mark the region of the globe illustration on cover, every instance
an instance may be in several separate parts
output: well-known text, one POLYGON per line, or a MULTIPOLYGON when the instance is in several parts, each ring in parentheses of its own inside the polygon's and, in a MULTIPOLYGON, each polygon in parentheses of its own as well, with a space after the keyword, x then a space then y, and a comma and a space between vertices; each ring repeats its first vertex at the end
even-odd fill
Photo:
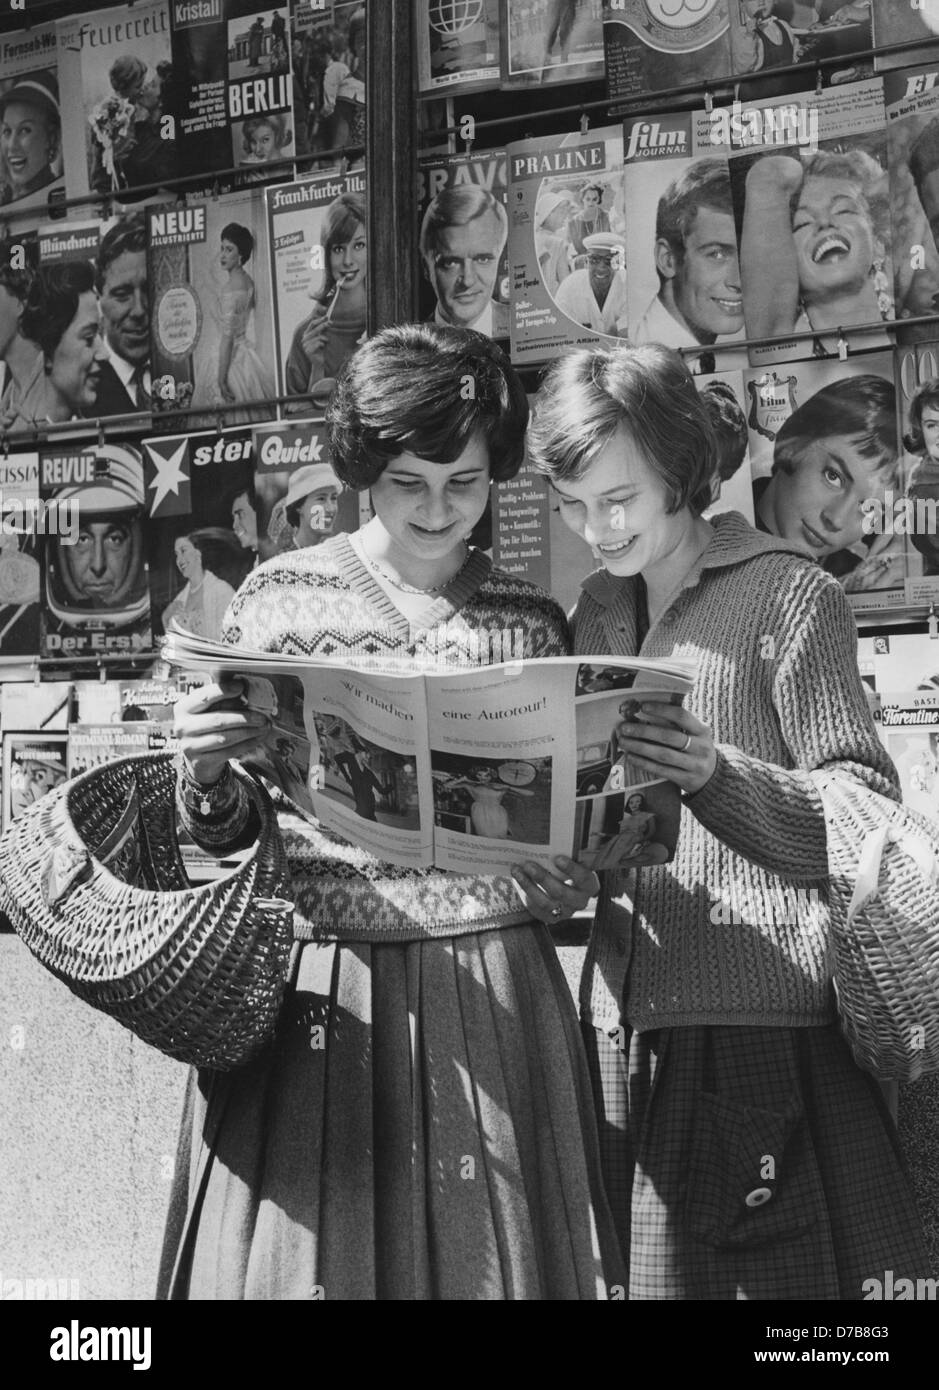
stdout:
POLYGON ((457 37, 483 19, 484 0, 432 0, 428 15, 430 26, 437 32, 448 37, 457 37))

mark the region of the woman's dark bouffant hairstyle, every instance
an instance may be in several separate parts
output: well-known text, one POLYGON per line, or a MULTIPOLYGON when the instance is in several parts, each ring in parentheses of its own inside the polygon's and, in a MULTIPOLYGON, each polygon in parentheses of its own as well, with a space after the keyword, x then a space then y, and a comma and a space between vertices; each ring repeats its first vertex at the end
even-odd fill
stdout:
POLYGON ((857 440, 858 451, 865 460, 875 460, 875 470, 895 479, 898 459, 895 389, 892 382, 869 373, 854 377, 839 378, 819 390, 792 413, 779 429, 774 442, 772 472, 781 471, 790 475, 796 472, 806 451, 820 439, 836 435, 847 436, 857 440))
POLYGON ((903 438, 904 447, 911 453, 920 454, 927 452, 922 429, 922 413, 927 406, 939 411, 939 378, 932 378, 922 383, 916 390, 911 399, 909 412, 910 428, 903 438))
POLYGON ((46 359, 51 359, 64 333, 76 315, 81 295, 94 290, 94 269, 89 261, 78 260, 55 263, 38 269, 28 292, 20 326, 22 334, 40 347, 46 359))
POLYGON ((498 481, 514 477, 521 466, 529 412, 525 390, 504 352, 490 339, 477 332, 429 324, 413 324, 386 328, 370 339, 349 358, 340 373, 326 412, 332 466, 343 484, 358 491, 372 487, 390 461, 405 452, 446 465, 457 460, 478 432, 488 444, 491 478, 498 481))
POLYGON ((221 231, 220 240, 228 241, 236 247, 243 264, 248 260, 253 252, 255 244, 254 237, 248 228, 236 223, 228 223, 221 231))
POLYGON ((579 349, 555 361, 536 397, 528 444, 535 467, 553 481, 580 478, 619 427, 623 427, 642 456, 660 477, 667 491, 667 511, 671 514, 686 506, 698 516, 710 505, 712 480, 717 467, 717 450, 713 428, 690 374, 678 352, 656 344, 634 347, 625 344, 609 349, 579 349))

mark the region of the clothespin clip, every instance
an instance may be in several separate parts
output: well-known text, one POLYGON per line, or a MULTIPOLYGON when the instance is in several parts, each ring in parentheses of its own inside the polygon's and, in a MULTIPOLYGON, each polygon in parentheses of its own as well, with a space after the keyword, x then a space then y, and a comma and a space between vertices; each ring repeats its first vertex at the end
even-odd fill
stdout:
POLYGON ((740 105, 740 81, 735 81, 733 89, 733 101, 735 105, 740 105))
POLYGON ((840 361, 846 361, 848 357, 848 343, 842 328, 838 328, 838 332, 839 336, 838 341, 838 356, 840 361))
POLYGON ((349 159, 348 155, 344 150, 339 162, 339 178, 345 177, 349 168, 349 159))
POLYGON ((937 616, 934 605, 931 605, 928 617, 928 635, 930 640, 939 640, 939 616, 937 616))
POLYGON ((713 97, 709 88, 705 85, 704 90, 704 94, 705 110, 708 115, 713 111, 713 97))
POLYGON ((106 443, 104 426, 102 421, 100 418, 96 421, 97 427, 97 449, 99 452, 103 452, 106 443))
POLYGON ((97 661, 97 665, 100 683, 105 683, 107 679, 107 672, 105 667, 101 658, 99 657, 97 661))
POLYGON ((216 426, 219 434, 223 434, 225 422, 224 406, 220 406, 217 411, 216 418, 216 426))
POLYGON ((4 461, 8 460, 10 450, 9 441, 9 437, 6 431, 4 431, 0 440, 0 447, 2 450, 4 461))
POLYGON ((820 96, 823 92, 823 81, 822 70, 820 66, 816 66, 816 78, 815 95, 820 96))
POLYGON ((213 182, 210 196, 213 201, 217 201, 220 195, 220 186, 219 179, 216 177, 213 182))
POLYGON ((33 664, 33 684, 38 687, 40 684, 40 666, 37 659, 33 664))
POLYGON ((582 111, 580 117, 580 135, 583 137, 587 135, 589 130, 589 116, 586 111, 582 111))

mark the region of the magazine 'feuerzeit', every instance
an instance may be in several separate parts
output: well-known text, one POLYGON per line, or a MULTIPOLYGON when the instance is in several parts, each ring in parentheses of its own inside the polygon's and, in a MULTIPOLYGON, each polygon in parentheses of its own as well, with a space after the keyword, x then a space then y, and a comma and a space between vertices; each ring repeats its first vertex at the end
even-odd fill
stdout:
MULTIPOLYGON (((541 858, 570 853, 595 868, 629 868, 668 861, 674 852, 680 813, 680 794, 671 783, 649 780, 628 758, 618 736, 623 722, 644 718, 643 702, 679 703, 692 686, 695 664, 686 660, 556 657, 415 674, 413 661, 396 665, 256 652, 200 639, 172 624, 162 654, 174 667, 241 678, 246 706, 267 714, 269 723, 260 751, 244 762, 281 788, 305 814, 388 862, 477 873, 504 873, 521 856, 541 858)), ((502 655, 515 648, 506 632, 502 655)))

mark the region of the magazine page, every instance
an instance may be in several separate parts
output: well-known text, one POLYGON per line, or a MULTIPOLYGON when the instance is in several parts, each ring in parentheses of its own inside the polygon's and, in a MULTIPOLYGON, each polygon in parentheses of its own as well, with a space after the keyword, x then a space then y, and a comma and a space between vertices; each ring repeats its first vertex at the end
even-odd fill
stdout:
POLYGON ((881 715, 881 737, 899 775, 904 804, 934 820, 939 816, 939 699, 935 690, 896 692, 883 696, 881 715))
POLYGON ((260 542, 256 497, 253 490, 253 439, 249 430, 161 437, 142 441, 153 632, 158 636, 166 632, 174 619, 185 628, 213 641, 219 638, 223 617, 237 589, 258 562, 260 542))
POLYGON ((518 142, 508 146, 509 198, 510 339, 513 360, 518 366, 552 359, 566 347, 610 343, 629 337, 623 177, 623 143, 621 126, 518 142))
POLYGON ((554 85, 598 79, 604 74, 603 29, 601 0, 501 0, 501 84, 504 89, 554 85))
POLYGON ((731 344, 744 338, 744 313, 737 240, 728 164, 729 145, 721 142, 722 131, 711 122, 711 113, 704 111, 627 119, 624 125, 624 202, 626 213, 626 268, 629 339, 635 346, 653 342, 676 348, 702 348, 700 353, 685 353, 684 360, 693 374, 749 366, 746 349, 731 344))
MULTIPOLYGON (((155 411, 186 407, 226 408, 222 422, 229 427, 271 418, 277 408, 258 403, 249 409, 231 409, 239 403, 267 402, 275 393, 273 319, 267 287, 269 280, 268 246, 262 192, 246 190, 183 206, 166 204, 148 210, 150 274, 152 309, 151 340, 155 411)), ((207 428, 219 422, 210 415, 191 419, 191 428, 207 428)))
MULTIPOLYGON (((177 81, 172 62, 169 0, 137 0, 133 3, 70 16, 57 22, 59 67, 62 92, 62 125, 67 195, 70 199, 91 193, 112 194, 123 203, 122 190, 166 182, 182 174, 175 116, 177 81)), ((159 191, 129 198, 132 206, 159 199, 159 191)), ((71 209, 69 215, 80 219, 88 214, 81 206, 71 209)))
POLYGON ((926 633, 893 633, 874 637, 860 636, 858 644, 858 660, 863 679, 874 690, 883 695, 893 695, 899 692, 926 690, 939 693, 939 636, 932 637, 926 633))
MULTIPOLYGON (((15 305, 16 327, 4 335, 5 341, 0 342, 0 422, 3 432, 12 435, 32 428, 45 393, 45 374, 43 353, 39 343, 24 332, 20 306, 25 307, 33 278, 39 262, 39 241, 37 229, 8 228, 9 235, 0 237, 0 261, 7 268, 4 273, 4 287, 15 305)), ((35 333, 38 325, 27 322, 30 331, 35 333)))
POLYGON ((67 732, 4 732, 3 738, 2 805, 2 831, 6 831, 11 822, 45 794, 63 783, 67 776, 67 732))
POLYGON ((0 726, 4 731, 21 730, 66 730, 69 723, 73 686, 69 681, 25 681, 13 680, 0 683, 0 726))
POLYGON ((367 263, 365 176, 356 174, 324 176, 265 190, 270 245, 278 394, 304 398, 283 407, 285 414, 310 416, 320 413, 330 395, 339 370, 365 337, 367 317, 367 263))
POLYGON ((258 554, 262 561, 278 554, 317 545, 333 535, 358 529, 360 522, 360 500, 358 492, 344 488, 332 468, 324 424, 317 421, 261 427, 254 432, 255 474, 254 480, 257 503, 258 554))
POLYGON ((730 44, 733 74, 765 73, 760 89, 762 96, 773 96, 794 90, 805 82, 804 75, 790 74, 774 79, 774 70, 796 63, 817 63, 844 58, 844 66, 835 63, 819 70, 823 84, 827 86, 860 80, 873 74, 874 66, 870 57, 854 56, 870 52, 873 42, 871 9, 894 9, 891 3, 873 6, 866 0, 853 4, 840 0, 816 0, 806 3, 801 0, 789 0, 786 4, 756 5, 750 0, 729 0, 730 44))
POLYGON ((476 331, 499 341, 509 337, 508 233, 506 151, 490 150, 466 155, 438 155, 419 162, 419 221, 418 244, 420 262, 418 319, 476 331))
MULTIPOLYGON (((366 2, 360 0, 292 0, 290 11, 290 29, 292 45, 295 139, 297 155, 336 150, 347 145, 364 145, 366 97, 366 2)), ((364 161, 364 155, 354 161, 357 168, 364 161)))
POLYGON ((39 208, 44 216, 51 215, 55 204, 65 197, 63 138, 68 122, 64 120, 57 59, 56 26, 51 22, 0 36, 0 119, 5 127, 4 151, 0 166, 0 217, 18 219, 21 214, 39 208))
POLYGON ((751 365, 838 354, 845 340, 852 350, 868 351, 891 345, 887 330, 842 336, 853 325, 882 323, 894 318, 893 273, 883 82, 879 79, 714 110, 710 115, 715 135, 729 140, 731 181, 739 232, 746 336, 753 339, 815 330, 815 337, 750 348, 751 365))
POLYGON ((462 94, 498 87, 500 80, 500 0, 483 0, 478 4, 464 6, 443 4, 438 0, 418 0, 415 17, 418 82, 420 92, 424 94, 450 95, 455 92, 462 94))
POLYGON ((694 5, 667 5, 658 0, 619 0, 614 4, 607 4, 602 15, 608 91, 611 100, 632 99, 673 87, 719 81, 732 71, 728 33, 728 4, 736 6, 737 0, 700 0, 694 5))
POLYGON ((847 361, 788 362, 777 369, 745 372, 755 520, 757 527, 805 549, 842 584, 856 612, 902 608, 906 601, 907 549, 904 536, 878 532, 871 515, 891 504, 899 484, 896 394, 892 353, 852 355, 847 361))
POLYGON ((705 514, 706 518, 729 510, 740 512, 753 525, 754 521, 747 415, 747 398, 743 373, 738 370, 697 375, 693 380, 708 413, 715 434, 718 450, 718 475, 715 481, 715 500, 705 514))
POLYGON ((6 665, 9 658, 37 657, 39 652, 39 607, 40 585, 39 540, 40 519, 39 488, 39 458, 36 452, 0 456, 0 636, 0 664, 6 665))
MULTIPOLYGON (((265 164, 295 156, 291 46, 287 30, 288 0, 276 7, 261 0, 215 0, 201 4, 172 0, 172 65, 177 104, 177 125, 183 172, 192 174, 228 171, 235 168, 262 173, 265 164)), ((286 177, 289 169, 274 172, 286 177)))
MULTIPOLYGON (((939 205, 935 173, 939 160, 939 46, 929 62, 915 68, 888 72, 884 79, 889 165, 889 183, 894 261, 896 314, 899 320, 935 313, 939 297, 939 251, 935 234, 939 231, 939 205)), ((935 325, 925 324, 901 329, 899 343, 934 338, 935 325)))
MULTIPOLYGON (((889 4, 880 0, 872 4, 875 45, 879 48, 886 45, 910 43, 923 40, 935 42, 939 37, 939 7, 934 0, 898 0, 889 4)), ((939 47, 929 47, 920 52, 914 49, 890 54, 875 54, 875 68, 879 71, 908 67, 919 62, 936 62, 939 47)))
POLYGON ((40 657, 47 658, 136 654, 152 650, 143 468, 140 452, 134 446, 109 442, 99 446, 93 444, 48 446, 39 451, 40 495, 45 513, 56 511, 70 522, 40 536, 41 595, 40 604, 40 657))

